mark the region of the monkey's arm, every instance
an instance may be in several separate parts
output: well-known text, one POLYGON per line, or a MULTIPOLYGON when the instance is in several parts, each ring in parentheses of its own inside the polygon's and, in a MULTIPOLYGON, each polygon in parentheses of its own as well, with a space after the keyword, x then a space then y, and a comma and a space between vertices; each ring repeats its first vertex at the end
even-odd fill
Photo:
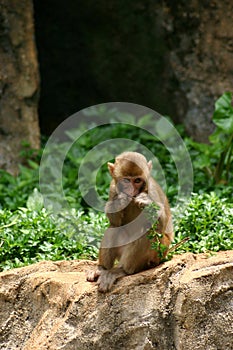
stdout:
POLYGON ((110 222, 111 226, 116 227, 117 227, 121 226, 123 217, 123 210, 125 209, 132 199, 126 194, 122 193, 118 193, 120 194, 116 194, 113 198, 110 197, 109 201, 106 203, 105 210, 107 216, 110 222))

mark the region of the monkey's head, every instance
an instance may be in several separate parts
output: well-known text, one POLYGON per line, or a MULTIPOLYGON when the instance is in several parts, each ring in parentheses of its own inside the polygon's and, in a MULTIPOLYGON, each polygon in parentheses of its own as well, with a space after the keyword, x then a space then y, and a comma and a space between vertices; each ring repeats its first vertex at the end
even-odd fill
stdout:
POLYGON ((123 192, 129 196, 134 197, 143 191, 143 192, 147 192, 148 188, 148 180, 152 167, 152 161, 147 162, 146 158, 142 154, 135 152, 125 152, 116 157, 115 163, 108 163, 108 168, 110 173, 112 177, 115 182, 115 188, 118 193, 123 192))

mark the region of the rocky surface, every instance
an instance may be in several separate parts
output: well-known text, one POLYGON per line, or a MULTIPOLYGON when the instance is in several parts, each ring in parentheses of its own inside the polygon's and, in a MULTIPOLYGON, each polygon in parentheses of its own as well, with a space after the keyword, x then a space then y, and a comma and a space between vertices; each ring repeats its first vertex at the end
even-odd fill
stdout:
POLYGON ((1 0, 0 5, 0 167, 5 169, 13 174, 17 173, 17 165, 20 159, 19 155, 22 142, 25 141, 29 142, 32 148, 38 148, 40 144, 40 136, 38 120, 37 108, 39 93, 39 77, 37 55, 34 38, 34 26, 32 2, 28 0, 17 1, 13 0, 1 0))
POLYGON ((119 101, 140 104, 153 109, 164 115, 168 115, 175 121, 185 123, 186 130, 198 140, 206 141, 214 126, 211 120, 214 109, 214 103, 226 90, 232 90, 233 35, 232 26, 233 4, 231 0, 218 1, 214 0, 206 1, 189 0, 185 1, 161 0, 157 1, 151 0, 144 2, 140 0, 124 1, 124 6, 119 2, 113 0, 93 2, 92 0, 66 1, 66 9, 62 2, 49 2, 34 0, 35 7, 36 31, 42 81, 40 107, 42 132, 48 134, 68 116, 86 107, 104 102, 119 101))
POLYGON ((169 44, 169 61, 171 65, 171 69, 179 83, 179 88, 174 93, 177 102, 176 107, 179 118, 185 125, 188 132, 196 139, 200 141, 207 141, 209 133, 212 133, 214 125, 212 124, 211 119, 214 109, 214 101, 218 98, 226 91, 232 91, 232 74, 233 46, 232 23, 233 3, 229 0, 223 2, 211 1, 206 1, 200 2, 193 0, 186 2, 179 1, 175 3, 169 0, 165 0, 167 7, 163 7, 163 18, 169 44))
POLYGON ((70 350, 110 349, 145 350, 155 349, 164 350, 207 350, 233 349, 233 250, 219 253, 209 258, 205 255, 186 254, 178 256, 156 268, 119 280, 110 293, 104 294, 99 293, 95 283, 85 282, 85 271, 94 267, 95 263, 88 261, 77 261, 43 262, 27 267, 0 273, 0 350, 14 350, 18 349, 27 350, 57 350, 61 349, 70 350))

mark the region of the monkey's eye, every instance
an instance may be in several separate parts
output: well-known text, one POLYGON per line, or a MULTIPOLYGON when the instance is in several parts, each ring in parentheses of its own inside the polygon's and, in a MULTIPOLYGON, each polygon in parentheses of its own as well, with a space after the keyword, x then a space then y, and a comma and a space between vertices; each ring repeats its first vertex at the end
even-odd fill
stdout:
POLYGON ((130 181, 131 180, 127 178, 123 178, 122 181, 124 183, 129 183, 130 181))
POLYGON ((134 181, 134 183, 141 183, 142 181, 142 179, 140 178, 136 178, 134 181))

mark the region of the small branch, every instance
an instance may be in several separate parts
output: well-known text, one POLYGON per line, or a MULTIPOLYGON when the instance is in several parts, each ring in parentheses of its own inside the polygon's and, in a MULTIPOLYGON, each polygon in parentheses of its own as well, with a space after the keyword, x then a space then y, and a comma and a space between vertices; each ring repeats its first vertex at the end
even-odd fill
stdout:
POLYGON ((186 242, 191 238, 189 237, 185 237, 187 238, 182 239, 180 242, 176 243, 173 247, 169 248, 168 253, 175 251, 175 250, 186 242))

